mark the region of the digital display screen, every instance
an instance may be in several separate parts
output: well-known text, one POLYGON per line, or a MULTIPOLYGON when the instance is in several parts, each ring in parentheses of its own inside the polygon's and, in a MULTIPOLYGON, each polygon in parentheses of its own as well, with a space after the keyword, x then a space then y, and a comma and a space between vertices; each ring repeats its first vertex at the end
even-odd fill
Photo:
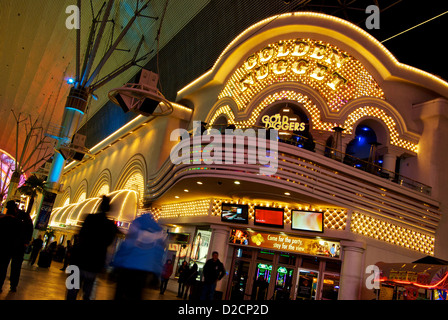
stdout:
POLYGON ((293 210, 291 214, 292 223, 291 228, 295 230, 307 231, 318 232, 324 232, 323 219, 323 212, 307 211, 303 211, 293 210))
POLYGON ((172 243, 184 244, 188 244, 190 235, 187 233, 178 233, 168 232, 168 241, 172 243))
POLYGON ((261 225, 275 227, 283 228, 284 224, 284 210, 279 208, 278 208, 255 207, 255 213, 254 224, 257 225, 261 225))
POLYGON ((226 222, 240 223, 244 224, 248 224, 248 206, 246 205, 234 204, 222 204, 221 217, 221 221, 226 222))

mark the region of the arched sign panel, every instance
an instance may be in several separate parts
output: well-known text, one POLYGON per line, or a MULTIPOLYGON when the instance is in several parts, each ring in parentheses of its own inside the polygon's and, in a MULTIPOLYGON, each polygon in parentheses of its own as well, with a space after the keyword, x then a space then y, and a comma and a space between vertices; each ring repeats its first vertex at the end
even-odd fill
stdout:
POLYGON ((258 119, 258 126, 267 129, 274 129, 278 131, 279 139, 288 143, 292 143, 300 147, 310 150, 314 150, 314 144, 312 136, 310 132, 310 120, 308 116, 305 112, 303 106, 296 102, 286 101, 280 101, 267 107, 258 119))
MULTIPOLYGON (((396 117, 386 110, 379 107, 370 105, 360 106, 336 122, 326 121, 321 117, 323 109, 328 113, 339 114, 349 102, 362 97, 385 99, 385 94, 374 78, 359 60, 330 43, 307 38, 295 38, 270 43, 260 50, 249 54, 241 64, 228 77, 218 97, 217 107, 210 116, 208 122, 213 125, 220 116, 225 116, 226 124, 231 124, 239 128, 247 128, 256 125, 264 127, 268 126, 286 129, 287 125, 289 131, 303 135, 308 132, 299 125, 294 124, 282 115, 262 120, 266 110, 279 101, 293 101, 298 104, 302 104, 304 109, 310 117, 309 129, 324 131, 332 131, 334 127, 339 126, 345 128, 345 134, 351 134, 357 121, 365 116, 378 119, 385 123, 389 131, 390 144, 415 152, 418 150, 418 143, 413 139, 406 137, 398 130, 396 117), (313 89, 323 101, 317 105, 315 101, 300 89, 296 90, 290 87, 282 88, 281 83, 298 83, 313 89), (275 83, 278 91, 269 90, 275 83), (249 113, 247 107, 251 108, 249 113)), ((306 137, 312 138, 310 134, 306 137)))
POLYGON ((270 85, 281 82, 299 82, 315 89, 326 101, 332 111, 337 112, 349 101, 364 96, 374 97, 384 99, 384 93, 373 77, 358 60, 331 44, 311 39, 290 39, 276 42, 268 45, 261 50, 250 55, 245 61, 230 77, 218 98, 230 97, 235 100, 239 110, 244 110, 255 95, 270 85))
POLYGON ((274 129, 279 131, 279 134, 287 135, 288 133, 292 133, 300 135, 309 131, 309 126, 310 126, 308 117, 302 109, 297 103, 287 102, 282 102, 270 106, 263 112, 259 118, 258 125, 268 129, 274 129))

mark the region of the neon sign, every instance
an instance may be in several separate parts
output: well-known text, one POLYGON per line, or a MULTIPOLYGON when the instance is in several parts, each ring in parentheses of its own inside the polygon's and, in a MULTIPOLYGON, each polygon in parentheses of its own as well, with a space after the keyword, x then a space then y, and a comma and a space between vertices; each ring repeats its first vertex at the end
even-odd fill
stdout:
POLYGON ((304 131, 306 123, 302 122, 297 122, 297 119, 293 118, 291 118, 285 115, 276 114, 271 116, 267 115, 266 115, 262 117, 262 121, 264 124, 266 129, 272 128, 277 130, 290 131, 304 131))
POLYGON ((269 45, 257 53, 251 55, 244 63, 244 69, 248 72, 240 81, 241 90, 244 91, 250 86, 254 84, 255 80, 261 80, 267 77, 270 71, 277 75, 285 74, 288 70, 298 75, 304 74, 308 72, 309 77, 319 81, 325 80, 327 86, 333 90, 335 90, 348 81, 341 74, 336 71, 331 72, 330 69, 335 68, 339 68, 349 59, 347 54, 338 52, 335 48, 330 48, 324 44, 316 43, 312 46, 309 41, 301 40, 296 40, 294 43, 278 42, 276 46, 269 45), (318 61, 315 66, 311 66, 309 58, 318 61), (292 58, 288 60, 287 57, 292 58))
POLYGON ((254 97, 265 88, 275 83, 284 82, 298 82, 309 86, 315 90, 325 99, 331 111, 338 112, 344 104, 351 100, 364 96, 374 97, 384 99, 384 93, 373 77, 358 60, 331 44, 311 39, 290 39, 272 43, 247 57, 243 63, 238 67, 228 79, 218 98, 231 97, 236 103, 239 110, 244 110, 254 97))

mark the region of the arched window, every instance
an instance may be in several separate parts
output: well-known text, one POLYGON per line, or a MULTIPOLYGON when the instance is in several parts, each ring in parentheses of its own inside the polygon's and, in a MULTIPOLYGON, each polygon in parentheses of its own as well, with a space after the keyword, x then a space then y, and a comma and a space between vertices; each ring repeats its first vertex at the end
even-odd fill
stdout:
POLYGON ((143 203, 143 199, 145 190, 145 178, 146 165, 142 156, 140 154, 133 156, 125 166, 122 171, 115 187, 115 191, 122 190, 132 190, 137 192, 138 198, 138 206, 142 207, 143 203))
POLYGON ((78 203, 83 201, 86 200, 86 192, 82 192, 79 196, 76 202, 78 203))
POLYGON ((324 155, 327 157, 332 157, 333 153, 334 144, 334 140, 333 136, 330 136, 326 141, 324 155))
POLYGON ((139 202, 142 201, 144 194, 144 180, 143 176, 140 172, 136 172, 129 176, 129 177, 124 185, 123 189, 125 190, 129 190, 136 191, 139 197, 139 202))
POLYGON ((109 170, 105 168, 100 174, 92 189, 90 196, 91 198, 93 197, 97 197, 111 193, 110 192, 111 178, 111 174, 109 170))
POLYGON ((374 165, 380 166, 382 162, 377 159, 377 147, 383 143, 379 143, 379 137, 382 137, 384 134, 373 128, 373 125, 363 120, 356 128, 355 133, 355 138, 348 143, 345 154, 344 162, 358 168, 366 170, 370 169, 369 166, 374 165))
POLYGON ((222 133, 224 133, 224 131, 228 125, 228 120, 224 115, 220 115, 216 120, 213 125, 213 128, 218 130, 222 133))
POLYGON ((314 151, 315 147, 315 143, 312 135, 310 132, 311 124, 308 115, 304 110, 303 106, 296 102, 288 101, 279 101, 266 108, 259 118, 257 126, 264 127, 267 129, 271 128, 278 129, 279 141, 295 145, 301 148, 314 151))
POLYGON ((100 188, 95 196, 99 196, 106 195, 110 193, 110 188, 108 184, 103 184, 100 188))
POLYGON ((73 203, 79 203, 87 199, 87 181, 84 179, 85 180, 81 181, 80 185, 73 198, 73 203))

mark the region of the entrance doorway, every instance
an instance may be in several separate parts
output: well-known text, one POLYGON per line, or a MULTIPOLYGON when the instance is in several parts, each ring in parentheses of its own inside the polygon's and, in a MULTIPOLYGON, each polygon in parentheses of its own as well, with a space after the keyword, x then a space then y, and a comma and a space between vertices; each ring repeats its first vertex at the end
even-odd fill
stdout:
POLYGON ((252 249, 245 247, 235 247, 226 299, 233 300, 276 300, 280 301, 291 300, 337 300, 339 289, 339 276, 341 263, 340 259, 330 259, 321 257, 300 255, 273 251, 252 249))
POLYGON ((257 265, 253 283, 253 288, 251 298, 251 300, 267 300, 268 289, 271 281, 272 271, 272 264, 257 263, 257 265))

